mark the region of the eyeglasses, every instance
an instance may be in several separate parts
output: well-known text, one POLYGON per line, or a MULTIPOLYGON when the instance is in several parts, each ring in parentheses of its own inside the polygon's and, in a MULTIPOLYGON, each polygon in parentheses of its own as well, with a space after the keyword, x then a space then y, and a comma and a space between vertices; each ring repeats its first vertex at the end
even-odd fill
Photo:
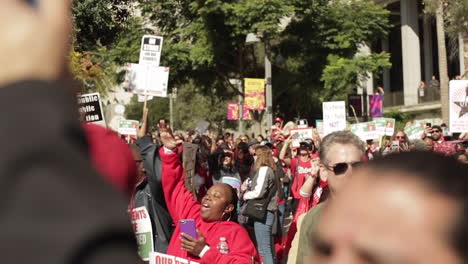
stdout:
POLYGON ((394 138, 399 139, 405 139, 405 137, 403 136, 397 136, 394 138))
POLYGON ((328 169, 333 171, 335 175, 340 175, 346 173, 350 166, 351 167, 356 167, 363 163, 360 161, 356 162, 350 163, 338 163, 333 166, 326 166, 328 169))

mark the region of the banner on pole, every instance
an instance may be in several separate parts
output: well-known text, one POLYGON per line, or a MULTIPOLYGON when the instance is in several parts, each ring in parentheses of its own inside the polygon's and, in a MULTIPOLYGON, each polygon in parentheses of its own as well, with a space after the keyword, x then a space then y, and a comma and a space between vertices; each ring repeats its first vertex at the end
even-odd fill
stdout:
POLYGON ((449 129, 451 133, 463 133, 468 132, 468 80, 455 80, 450 82, 450 93, 449 102, 450 122, 449 129))
POLYGON ((370 116, 373 117, 382 117, 383 115, 383 95, 379 94, 369 95, 369 100, 370 116))
POLYGON ((325 136, 333 132, 345 130, 347 125, 346 122, 346 106, 344 101, 335 101, 333 102, 323 102, 323 116, 324 134, 325 136))
MULTIPOLYGON (((229 102, 227 105, 227 120, 239 120, 239 111, 240 113, 239 103, 237 102, 229 102)), ((243 116, 242 120, 249 121, 247 120, 252 120, 252 117, 249 109, 248 109, 246 104, 244 104, 243 112, 243 116)))
POLYGON ((77 97, 78 103, 79 111, 82 116, 84 121, 88 123, 94 123, 106 127, 106 123, 104 118, 103 109, 102 107, 99 93, 93 93, 89 94, 84 94, 77 97))
POLYGON ((253 110, 264 110, 265 108, 265 80, 263 79, 259 79, 247 78, 245 79, 244 80, 244 85, 245 89, 244 91, 245 95, 244 100, 246 105, 248 109, 253 110))

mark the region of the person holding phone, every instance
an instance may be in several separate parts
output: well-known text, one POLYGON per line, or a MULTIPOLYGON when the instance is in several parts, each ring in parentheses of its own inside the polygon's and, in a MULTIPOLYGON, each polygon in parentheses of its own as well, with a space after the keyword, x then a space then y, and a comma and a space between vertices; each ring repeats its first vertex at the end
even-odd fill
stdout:
MULTIPOLYGON (((176 224, 176 228, 168 249, 167 254, 187 259, 203 264, 215 263, 219 264, 238 263, 245 264, 258 263, 258 254, 246 230, 241 226, 233 221, 236 217, 236 208, 238 199, 236 190, 226 184, 217 184, 211 187, 200 203, 193 200, 193 196, 186 188, 184 184, 184 171, 177 151, 176 142, 169 127, 160 127, 160 134, 164 147, 159 150, 162 163, 162 169, 164 194, 171 216, 176 224), (189 219, 194 219, 197 238, 181 232, 181 220, 185 220, 184 225, 190 225, 189 219)), ((184 227, 186 231, 191 227, 184 227)))

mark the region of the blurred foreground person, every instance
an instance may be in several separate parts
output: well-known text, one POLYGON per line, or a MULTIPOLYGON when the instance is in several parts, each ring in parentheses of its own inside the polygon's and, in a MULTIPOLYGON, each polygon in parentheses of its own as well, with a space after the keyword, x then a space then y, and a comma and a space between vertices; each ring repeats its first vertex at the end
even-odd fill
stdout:
POLYGON ((75 263, 80 264, 137 263, 137 249, 123 197, 99 176, 93 169, 88 157, 88 150, 85 137, 79 123, 75 97, 69 86, 56 81, 62 74, 69 49, 70 1, 56 0, 41 0, 35 9, 28 6, 24 0, 0 0, 0 63, 7 66, 0 71, 0 119, 4 125, 0 130, 1 138, 14 139, 5 141, 0 152, 0 254, 2 263, 75 263))
POLYGON ((324 210, 317 230, 309 237, 314 241, 311 245, 314 252, 313 259, 308 259, 303 263, 341 263, 345 264, 364 263, 440 263, 447 264, 468 263, 468 229, 466 223, 468 208, 468 167, 452 158, 440 156, 432 153, 414 152, 391 155, 386 158, 378 160, 360 168, 353 174, 353 179, 330 203, 324 210))

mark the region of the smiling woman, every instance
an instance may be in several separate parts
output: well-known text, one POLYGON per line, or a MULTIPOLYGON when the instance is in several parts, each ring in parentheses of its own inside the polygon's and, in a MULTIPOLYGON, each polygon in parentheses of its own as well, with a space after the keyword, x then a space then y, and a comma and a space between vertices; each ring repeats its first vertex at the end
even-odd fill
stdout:
POLYGON ((179 156, 176 150, 173 137, 170 131, 161 129, 161 138, 165 147, 160 149, 160 154, 163 165, 162 167, 164 195, 172 218, 176 224, 176 228, 168 249, 167 254, 195 261, 199 263, 217 263, 221 264, 236 263, 247 264, 258 263, 258 254, 245 229, 238 224, 232 221, 237 202, 237 195, 235 190, 226 184, 217 184, 210 188, 202 200, 201 204, 194 200, 192 194, 184 187, 184 173, 179 156), (179 222, 183 219, 194 219, 196 223, 197 239, 181 232, 181 228, 179 222))

